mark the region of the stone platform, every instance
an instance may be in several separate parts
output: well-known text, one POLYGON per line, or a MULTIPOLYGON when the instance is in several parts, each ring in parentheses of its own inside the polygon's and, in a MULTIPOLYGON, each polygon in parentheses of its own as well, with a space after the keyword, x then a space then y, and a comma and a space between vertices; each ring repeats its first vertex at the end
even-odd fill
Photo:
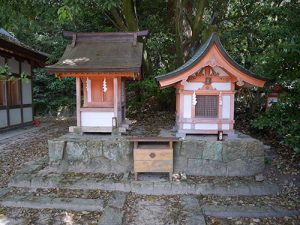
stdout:
MULTIPOLYGON (((246 135, 240 134, 237 138, 231 139, 226 137, 223 141, 217 141, 216 135, 191 135, 180 141, 174 145, 174 172, 183 172, 188 175, 203 176, 251 176, 263 172, 264 168, 264 152, 263 143, 246 135)), ((125 173, 133 170, 132 149, 133 147, 126 136, 96 135, 89 134, 89 135, 68 134, 59 138, 48 141, 49 151, 49 165, 54 167, 59 168, 63 171, 106 173, 125 173)))

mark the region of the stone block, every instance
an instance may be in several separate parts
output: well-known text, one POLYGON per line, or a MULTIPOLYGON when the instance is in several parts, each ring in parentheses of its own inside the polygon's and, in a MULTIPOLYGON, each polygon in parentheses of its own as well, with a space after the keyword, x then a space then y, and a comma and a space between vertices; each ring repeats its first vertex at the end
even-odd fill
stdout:
POLYGON ((249 157, 253 157, 264 156, 264 147, 263 143, 257 140, 252 140, 254 141, 248 142, 247 147, 247 156, 249 157))
POLYGON ((187 188, 188 184, 184 182, 172 182, 171 184, 172 190, 172 194, 176 195, 179 194, 188 194, 187 192, 187 188))
POLYGON ((88 140, 87 143, 87 149, 86 153, 88 157, 92 158, 97 157, 101 157, 103 155, 102 148, 103 142, 99 140, 88 140))
POLYGON ((184 211, 192 212, 199 207, 199 203, 197 197, 190 195, 182 195, 184 196, 180 196, 181 202, 182 207, 184 211))
POLYGON ((181 153, 182 149, 182 142, 175 142, 174 144, 173 142, 174 157, 179 157, 181 153))
POLYGON ((121 209, 123 206, 125 202, 126 198, 126 194, 122 192, 114 192, 109 200, 108 205, 108 206, 121 209))
POLYGON ((185 157, 176 157, 175 155, 174 164, 174 172, 176 173, 181 172, 185 172, 187 168, 187 158, 185 157))
POLYGON ((246 162, 247 162, 247 171, 249 175, 254 175, 260 173, 262 173, 265 167, 265 158, 263 156, 259 156, 259 157, 248 158, 246 162))
POLYGON ((222 161, 222 142, 219 142, 216 141, 212 142, 206 142, 203 149, 203 157, 201 158, 206 159, 213 160, 222 161))
POLYGON ((120 209, 110 207, 106 207, 108 208, 105 208, 103 215, 102 215, 98 224, 99 225, 121 225, 122 223, 123 214, 120 209))
POLYGON ((65 153, 67 161, 68 160, 82 160, 84 159, 84 155, 83 154, 87 149, 87 142, 83 140, 78 140, 80 141, 68 141, 66 147, 66 153, 65 153))
POLYGON ((205 142, 203 141, 195 141, 187 140, 182 142, 181 154, 179 155, 184 156, 186 156, 188 158, 197 158, 201 159, 203 154, 203 150, 205 145, 205 142))
POLYGON ((63 158, 64 151, 65 145, 65 141, 63 140, 59 140, 53 139, 55 140, 48 140, 48 148, 49 162, 53 162, 62 160, 63 158))
POLYGON ((119 182, 115 183, 115 190, 117 191, 126 192, 130 192, 131 190, 131 186, 130 182, 122 181, 123 182, 119 182))
POLYGON ((134 192, 138 194, 143 194, 150 195, 154 194, 155 190, 154 189, 154 184, 153 182, 141 181, 133 181, 131 184, 132 192, 134 192))
POLYGON ((227 171, 226 168, 226 164, 222 162, 218 161, 211 160, 193 159, 188 159, 188 162, 187 175, 194 175, 213 176, 226 176, 227 171))
POLYGON ((237 141, 225 141, 221 143, 223 143, 223 147, 222 151, 223 159, 224 162, 228 162, 233 161, 237 159, 243 159, 247 157, 247 151, 248 143, 247 141, 239 140, 237 141))
POLYGON ((227 163, 227 175, 230 176, 247 176, 248 174, 251 175, 251 172, 248 171, 247 163, 243 160, 241 159, 237 159, 233 161, 227 163))
POLYGON ((122 148, 126 146, 122 146, 124 145, 119 141, 104 141, 103 144, 103 156, 108 159, 111 160, 115 161, 120 160, 123 156, 123 151, 127 152, 125 151, 127 150, 122 148))
POLYGON ((172 190, 172 186, 170 182, 154 182, 154 193, 155 195, 159 195, 170 194, 172 190))

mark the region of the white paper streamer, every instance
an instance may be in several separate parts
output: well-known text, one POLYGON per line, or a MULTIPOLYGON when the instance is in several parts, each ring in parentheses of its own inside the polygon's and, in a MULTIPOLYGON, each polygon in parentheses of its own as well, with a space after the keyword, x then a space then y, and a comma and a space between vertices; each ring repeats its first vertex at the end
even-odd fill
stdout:
POLYGON ((87 101, 90 102, 91 102, 91 81, 88 77, 86 81, 87 95, 87 101))
POLYGON ((192 105, 196 106, 195 105, 197 104, 196 94, 194 90, 192 97, 192 105))
POLYGON ((107 90, 107 85, 106 78, 104 78, 103 83, 103 89, 104 93, 106 93, 108 89, 107 90))

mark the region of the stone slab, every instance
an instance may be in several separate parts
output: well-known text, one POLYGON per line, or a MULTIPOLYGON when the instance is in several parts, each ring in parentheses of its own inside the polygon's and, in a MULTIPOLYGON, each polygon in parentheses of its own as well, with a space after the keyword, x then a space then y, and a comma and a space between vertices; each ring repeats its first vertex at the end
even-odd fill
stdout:
POLYGON ((181 203, 181 207, 182 205, 183 210, 186 214, 186 225, 204 225, 206 224, 205 219, 200 209, 199 203, 197 197, 194 195, 183 195, 180 197, 181 203))
POLYGON ((101 217, 99 222, 98 225, 122 225, 122 221, 123 215, 122 211, 118 208, 108 207, 106 207, 102 216, 101 217))
POLYGON ((206 225, 205 219, 203 215, 201 214, 188 214, 186 220, 186 225, 206 225))
POLYGON ((0 199, 8 193, 10 192, 10 188, 0 188, 0 199))
POLYGON ((123 206, 125 202, 126 198, 126 194, 122 192, 113 192, 113 193, 110 199, 109 198, 108 206, 121 209, 123 206))
POLYGON ((174 182, 162 181, 158 182, 152 181, 124 181, 114 182, 110 180, 95 181, 94 179, 90 178, 75 179, 74 181, 66 182, 62 182, 62 177, 58 175, 56 176, 42 177, 36 176, 31 178, 31 179, 26 176, 22 176, 19 173, 20 178, 9 183, 9 187, 20 187, 37 189, 38 188, 51 188, 72 189, 95 190, 99 189, 109 191, 132 192, 139 194, 152 195, 171 195, 178 194, 182 195, 186 194, 207 195, 211 194, 219 196, 235 196, 239 195, 244 196, 256 196, 277 194, 280 190, 280 186, 277 184, 264 181, 262 182, 237 183, 233 182, 225 185, 221 183, 200 183, 196 184, 187 182, 174 182))
POLYGON ((202 209, 203 213, 208 216, 211 216, 219 218, 226 218, 230 217, 235 218, 248 217, 259 218, 276 217, 293 216, 300 215, 300 212, 297 210, 288 210, 281 207, 275 206, 263 206, 259 207, 257 206, 253 206, 223 205, 215 205, 207 204, 202 207, 202 209))
POLYGON ((99 199, 92 199, 70 198, 57 198, 46 196, 34 196, 18 195, 14 194, 6 197, 0 201, 0 205, 7 207, 33 208, 38 209, 42 209, 46 208, 51 209, 61 209, 65 210, 84 211, 92 211, 103 210, 103 200, 99 199))

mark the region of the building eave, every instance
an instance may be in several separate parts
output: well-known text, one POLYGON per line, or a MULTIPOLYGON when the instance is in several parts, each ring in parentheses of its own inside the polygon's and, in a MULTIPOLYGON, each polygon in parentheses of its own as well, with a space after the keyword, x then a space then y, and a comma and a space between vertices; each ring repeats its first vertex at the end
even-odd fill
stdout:
POLYGON ((189 60, 183 65, 175 70, 169 73, 162 75, 157 76, 156 79, 161 85, 161 82, 164 83, 164 81, 175 77, 178 76, 183 73, 188 71, 201 61, 206 55, 215 43, 215 45, 220 53, 225 59, 226 61, 238 70, 250 77, 254 78, 255 79, 264 81, 260 83, 266 83, 264 82, 268 80, 267 78, 255 75, 254 73, 248 70, 233 60, 226 51, 225 49, 221 43, 216 33, 213 33, 210 37, 198 50, 193 57, 189 60))

